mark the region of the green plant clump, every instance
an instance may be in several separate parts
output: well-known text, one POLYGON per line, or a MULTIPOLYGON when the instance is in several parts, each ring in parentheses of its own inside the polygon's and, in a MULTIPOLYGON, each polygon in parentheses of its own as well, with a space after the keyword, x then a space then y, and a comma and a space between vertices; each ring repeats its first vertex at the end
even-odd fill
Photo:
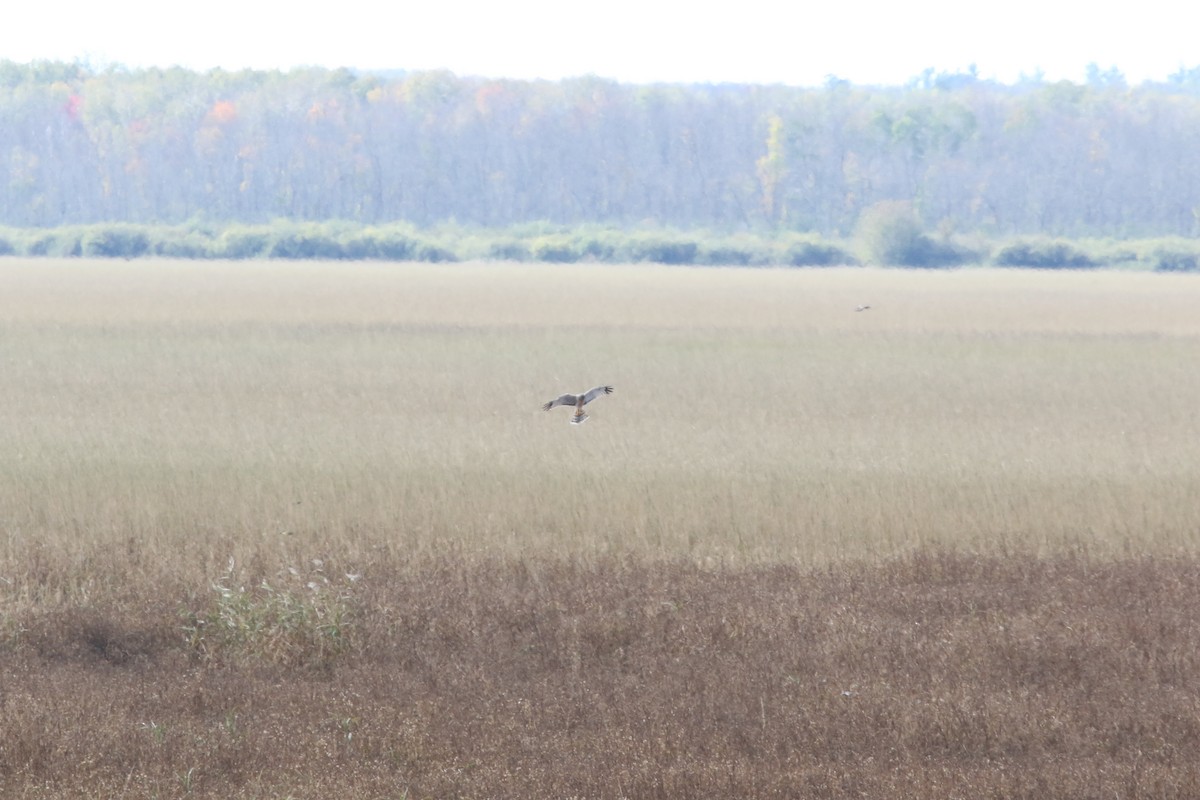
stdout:
POLYGON ((1085 253, 1068 243, 1056 240, 1031 240, 1017 242, 1002 248, 997 254, 993 262, 998 266, 1035 268, 1040 269, 1083 269, 1096 267, 1097 263, 1085 253))
POLYGON ((1200 272, 1200 252, 1174 249, 1161 249, 1154 254, 1154 270, 1160 272, 1200 272))
POLYGON ((191 649, 205 658, 255 660, 290 666, 325 667, 346 651, 352 638, 354 612, 349 595, 335 588, 318 566, 305 582, 295 570, 288 573, 291 585, 275 585, 264 579, 255 587, 235 586, 232 563, 230 569, 212 585, 212 604, 202 611, 185 613, 185 640, 191 649))
POLYGON ((932 268, 952 266, 974 260, 975 255, 949 242, 938 242, 923 233, 919 220, 910 203, 903 201, 883 201, 865 210, 861 216, 856 231, 856 237, 868 261, 876 265, 932 268))

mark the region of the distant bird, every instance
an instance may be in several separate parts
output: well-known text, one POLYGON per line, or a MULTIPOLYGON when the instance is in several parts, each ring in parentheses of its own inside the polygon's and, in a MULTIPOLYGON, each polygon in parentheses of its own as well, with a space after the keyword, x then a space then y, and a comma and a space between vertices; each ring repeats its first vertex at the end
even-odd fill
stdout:
POLYGON ((589 416, 582 411, 585 405, 600 396, 610 394, 614 391, 613 386, 598 386, 578 395, 570 394, 564 394, 555 399, 544 404, 542 408, 547 411, 556 406, 575 406, 575 414, 570 420, 570 424, 582 424, 589 416))
POLYGON ((866 311, 871 309, 871 305, 860 305, 856 307, 855 311, 858 312, 866 311))

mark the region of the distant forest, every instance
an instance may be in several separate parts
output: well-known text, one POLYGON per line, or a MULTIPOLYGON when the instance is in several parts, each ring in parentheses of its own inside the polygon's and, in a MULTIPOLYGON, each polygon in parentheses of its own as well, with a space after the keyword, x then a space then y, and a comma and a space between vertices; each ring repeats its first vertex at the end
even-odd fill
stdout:
POLYGON ((0 62, 0 225, 22 228, 101 223, 175 224, 200 220, 261 224, 276 220, 500 227, 539 222, 561 225, 669 226, 680 229, 791 231, 830 237, 850 235, 866 210, 891 201, 907 201, 926 230, 947 235, 1104 237, 1195 236, 1200 233, 1200 68, 1182 69, 1165 82, 1128 86, 1118 71, 1091 68, 1085 83, 1027 80, 1008 86, 965 74, 926 73, 902 87, 862 87, 832 78, 821 88, 745 85, 631 85, 590 77, 551 82, 472 78, 439 71, 381 75, 322 69, 276 71, 92 68, 80 64, 0 62))

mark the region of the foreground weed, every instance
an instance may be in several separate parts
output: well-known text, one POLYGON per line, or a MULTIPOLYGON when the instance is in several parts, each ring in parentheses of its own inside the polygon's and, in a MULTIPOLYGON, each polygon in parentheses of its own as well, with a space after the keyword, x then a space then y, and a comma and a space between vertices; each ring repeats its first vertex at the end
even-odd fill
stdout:
POLYGON ((254 588, 236 584, 232 560, 224 575, 212 584, 213 601, 205 611, 185 613, 184 635, 190 648, 207 658, 245 658, 292 666, 326 666, 346 651, 350 644, 354 617, 352 600, 348 593, 339 589, 324 575, 322 563, 314 560, 310 574, 304 575, 294 568, 287 569, 274 585, 265 578, 254 588))
POLYGON ((195 778, 195 767, 191 767, 185 772, 181 772, 178 776, 180 786, 184 794, 190 794, 194 788, 195 778))
POLYGON ((222 727, 228 736, 233 739, 238 739, 240 732, 237 713, 233 711, 227 711, 225 715, 222 727))
POLYGON ((164 725, 151 721, 139 724, 139 728, 147 731, 153 739, 156 745, 163 745, 166 735, 166 729, 164 725))

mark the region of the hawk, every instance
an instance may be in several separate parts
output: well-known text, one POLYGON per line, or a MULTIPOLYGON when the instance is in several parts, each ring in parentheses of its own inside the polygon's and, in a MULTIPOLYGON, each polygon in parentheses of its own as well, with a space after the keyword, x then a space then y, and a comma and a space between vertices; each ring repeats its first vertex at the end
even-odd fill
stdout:
POLYGON ((556 406, 574 406, 576 412, 570 420, 570 424, 581 424, 589 417, 583 410, 584 405, 601 396, 614 392, 613 386, 598 386, 578 395, 570 394, 564 394, 544 404, 542 408, 547 411, 556 406))

